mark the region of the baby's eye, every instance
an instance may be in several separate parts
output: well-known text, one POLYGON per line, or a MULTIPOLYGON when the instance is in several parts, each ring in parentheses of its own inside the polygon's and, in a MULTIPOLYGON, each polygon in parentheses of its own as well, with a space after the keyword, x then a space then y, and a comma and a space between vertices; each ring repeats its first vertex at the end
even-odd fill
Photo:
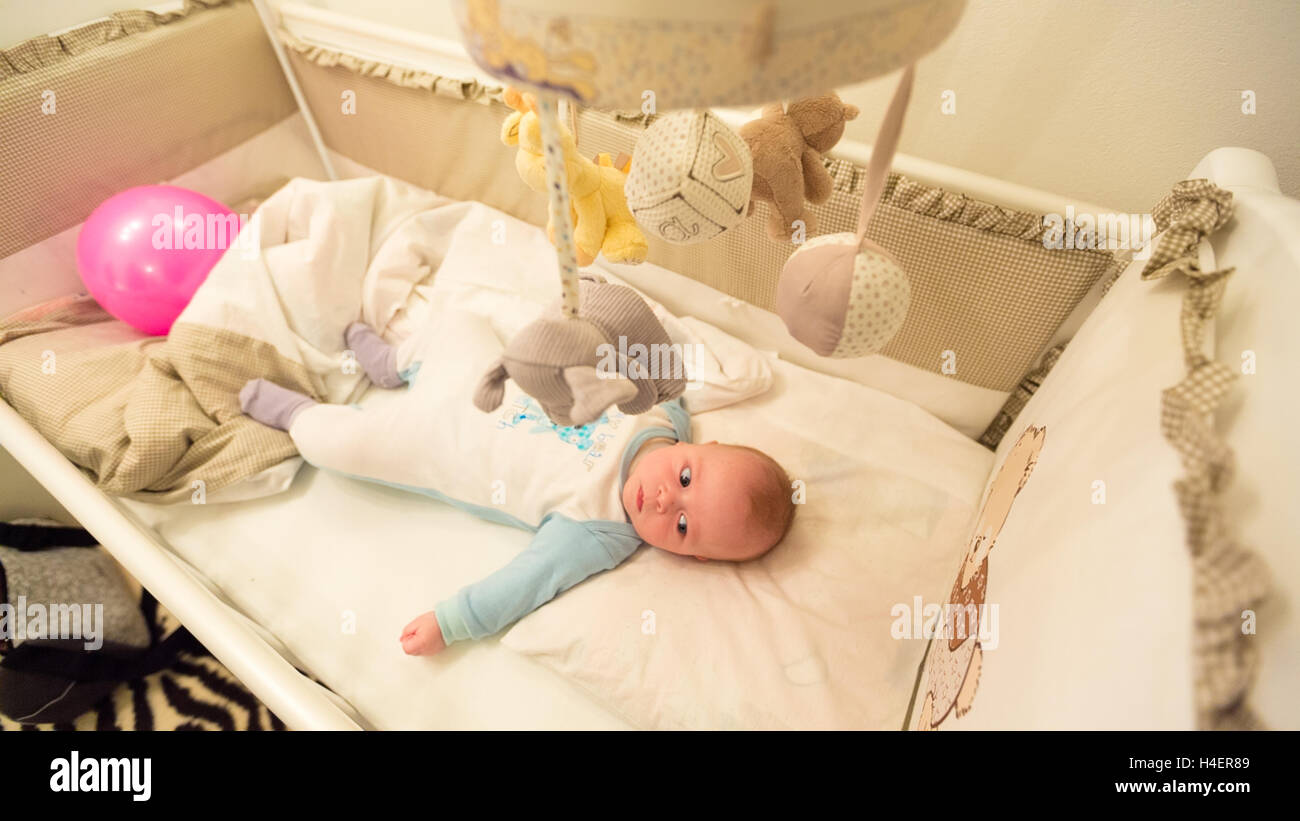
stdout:
POLYGON ((689 467, 684 467, 679 475, 679 480, 682 487, 688 487, 691 480, 691 471, 689 467))
POLYGON ((679 515, 679 518, 677 522, 677 530, 682 536, 686 536, 687 528, 686 516, 684 513, 679 515))

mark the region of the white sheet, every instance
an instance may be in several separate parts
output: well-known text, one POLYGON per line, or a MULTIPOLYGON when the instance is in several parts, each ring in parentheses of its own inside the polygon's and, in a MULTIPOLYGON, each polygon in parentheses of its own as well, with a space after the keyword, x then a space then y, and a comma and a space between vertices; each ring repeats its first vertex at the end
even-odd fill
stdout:
POLYGON ((127 500, 123 502, 157 531, 189 563, 202 572, 238 609, 274 634, 305 667, 347 701, 376 729, 615 729, 629 726, 548 670, 500 646, 497 638, 455 645, 433 659, 404 656, 397 640, 403 625, 466 582, 487 575, 522 550, 530 537, 522 531, 481 521, 445 505, 398 490, 330 475, 305 465, 286 494, 229 505, 178 505, 162 507, 127 500))
MULTIPOLYGON (((483 521, 432 500, 390 488, 334 476, 305 465, 285 494, 231 504, 157 506, 123 501, 244 613, 275 635, 304 666, 352 705, 376 729, 605 729, 633 727, 555 673, 501 645, 499 637, 454 645, 433 659, 405 657, 396 642, 402 625, 443 597, 505 564, 528 544, 528 533, 483 521)), ((897 455, 924 450, 928 461, 936 459, 936 440, 954 453, 950 492, 978 497, 993 454, 910 405, 896 427, 914 429, 916 439, 894 443, 897 455)), ((783 383, 755 401, 795 403, 783 383)), ((845 387, 902 407, 902 401, 846 382, 845 387)), ((910 585, 898 595, 900 603, 919 593, 931 599, 941 591, 922 591, 910 585)), ((936 567, 955 565, 960 543, 951 557, 933 559, 936 567)), ((835 431, 828 431, 824 446, 835 447, 835 431)), ((783 365, 783 373, 797 375, 803 369, 783 365)))

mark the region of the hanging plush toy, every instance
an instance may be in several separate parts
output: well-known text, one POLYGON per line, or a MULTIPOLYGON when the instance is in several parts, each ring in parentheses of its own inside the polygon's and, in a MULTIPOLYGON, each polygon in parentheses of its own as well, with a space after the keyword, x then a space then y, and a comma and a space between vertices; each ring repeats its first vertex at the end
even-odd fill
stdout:
MULTIPOLYGON (((628 168, 616 168, 607 155, 602 155, 597 163, 579 155, 572 134, 560 124, 560 135, 569 190, 574 241, 578 265, 589 265, 601 252, 609 262, 632 264, 643 262, 648 251, 647 243, 628 207, 623 194, 628 168)), ((546 193, 546 170, 536 100, 530 95, 507 88, 504 101, 514 110, 504 122, 500 138, 508 146, 518 146, 516 168, 524 182, 535 191, 546 193)), ((548 222, 548 235, 555 244, 553 220, 548 222)))
POLYGON ((909 66, 904 72, 874 144, 864 186, 857 231, 818 236, 803 243, 784 265, 777 287, 776 308, 792 336, 822 356, 837 358, 865 356, 881 350, 901 328, 910 302, 910 287, 904 270, 888 252, 865 237, 873 212, 880 198, 897 145, 913 79, 913 69, 909 66))
POLYGON ((753 172, 749 149, 741 138, 709 111, 680 111, 659 117, 638 139, 636 149, 637 165, 628 175, 625 191, 629 208, 640 224, 649 234, 675 244, 688 244, 710 239, 741 222, 745 216, 753 181, 753 172))
POLYGON ((752 200, 764 200, 773 206, 766 230, 770 238, 788 241, 794 231, 792 224, 797 220, 804 221, 806 233, 810 235, 816 226, 813 216, 805 206, 805 200, 814 204, 825 203, 832 191, 832 181, 822 162, 822 154, 830 150, 842 137, 846 122, 857 117, 859 112, 856 107, 844 104, 835 93, 794 101, 785 109, 778 103, 765 107, 759 119, 748 122, 740 130, 740 135, 748 145, 753 162, 752 200))
POLYGON ((474 395, 474 404, 485 413, 495 410, 503 401, 505 380, 510 377, 530 396, 537 400, 551 421, 563 426, 578 426, 594 421, 612 405, 629 414, 644 413, 657 404, 680 396, 686 388, 684 365, 679 350, 645 301, 631 288, 606 282, 603 278, 585 273, 579 281, 580 309, 578 318, 563 318, 558 303, 513 336, 501 358, 483 377, 474 395))

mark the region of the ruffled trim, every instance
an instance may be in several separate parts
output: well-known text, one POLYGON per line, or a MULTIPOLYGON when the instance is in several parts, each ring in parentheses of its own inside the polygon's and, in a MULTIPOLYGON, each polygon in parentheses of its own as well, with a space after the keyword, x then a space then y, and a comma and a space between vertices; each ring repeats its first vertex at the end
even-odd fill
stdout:
POLYGON ((1199 726, 1203 729, 1254 729, 1263 726, 1246 702, 1259 665, 1253 634, 1243 632, 1244 612, 1256 609, 1268 593, 1268 570, 1260 559, 1230 534, 1221 499, 1234 473, 1234 455, 1226 441, 1215 432, 1214 413, 1237 377, 1229 367, 1202 354, 1202 342, 1219 307, 1232 268, 1206 272, 1199 269, 1197 247, 1201 239, 1224 225, 1232 217, 1233 195, 1202 179, 1181 181, 1155 208, 1153 215, 1157 228, 1165 232, 1140 276, 1145 280, 1159 279, 1178 271, 1187 279, 1180 320, 1187 377, 1162 393, 1161 430, 1181 456, 1185 475, 1173 484, 1186 526, 1186 537, 1193 564, 1195 699, 1199 726))
POLYGON ((41 35, 0 51, 0 80, 57 64, 69 58, 92 50, 105 44, 157 28, 187 17, 195 11, 231 4, 232 0, 185 0, 183 8, 173 12, 161 13, 145 10, 126 10, 114 12, 106 19, 96 21, 53 35, 41 35))
MULTIPOLYGON (((897 173, 890 173, 880 203, 931 218, 1039 244, 1055 229, 1045 223, 1043 215, 1009 209, 972 199, 964 194, 917 182, 897 173)), ((835 189, 858 197, 865 182, 866 169, 843 159, 824 159, 823 163, 832 177, 835 189)), ((1068 252, 1096 255, 1107 263, 1102 275, 1107 278, 1123 268, 1123 262, 1110 250, 1078 248, 1068 252)))
MULTIPOLYGON (((1046 231, 1042 215, 1011 210, 972 199, 963 194, 921 184, 895 173, 890 175, 882 197, 881 204, 903 209, 932 218, 969 226, 983 231, 1005 235, 1028 241, 1041 242, 1046 231)), ((859 180, 855 179, 855 189, 860 185, 859 180)), ((859 172, 854 178, 865 176, 859 172)))
POLYGON ((440 75, 363 58, 308 43, 280 28, 277 32, 282 44, 314 64, 324 67, 344 67, 362 76, 384 80, 402 87, 428 90, 438 95, 485 104, 495 101, 504 103, 504 86, 483 84, 476 80, 440 75))

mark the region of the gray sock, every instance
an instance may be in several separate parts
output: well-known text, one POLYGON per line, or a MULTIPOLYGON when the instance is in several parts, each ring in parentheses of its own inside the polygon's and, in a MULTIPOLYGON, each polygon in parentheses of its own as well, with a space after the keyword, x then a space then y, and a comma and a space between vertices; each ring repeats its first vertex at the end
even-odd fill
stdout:
POLYGON ((386 388, 396 388, 406 384, 399 374, 396 367, 395 349, 387 343, 371 328, 363 322, 358 321, 351 324, 345 331, 345 341, 373 384, 386 388))
POLYGON ((248 381, 239 394, 241 407, 245 413, 261 423, 287 432, 298 412, 318 403, 314 399, 301 393, 285 388, 260 378, 248 381))

